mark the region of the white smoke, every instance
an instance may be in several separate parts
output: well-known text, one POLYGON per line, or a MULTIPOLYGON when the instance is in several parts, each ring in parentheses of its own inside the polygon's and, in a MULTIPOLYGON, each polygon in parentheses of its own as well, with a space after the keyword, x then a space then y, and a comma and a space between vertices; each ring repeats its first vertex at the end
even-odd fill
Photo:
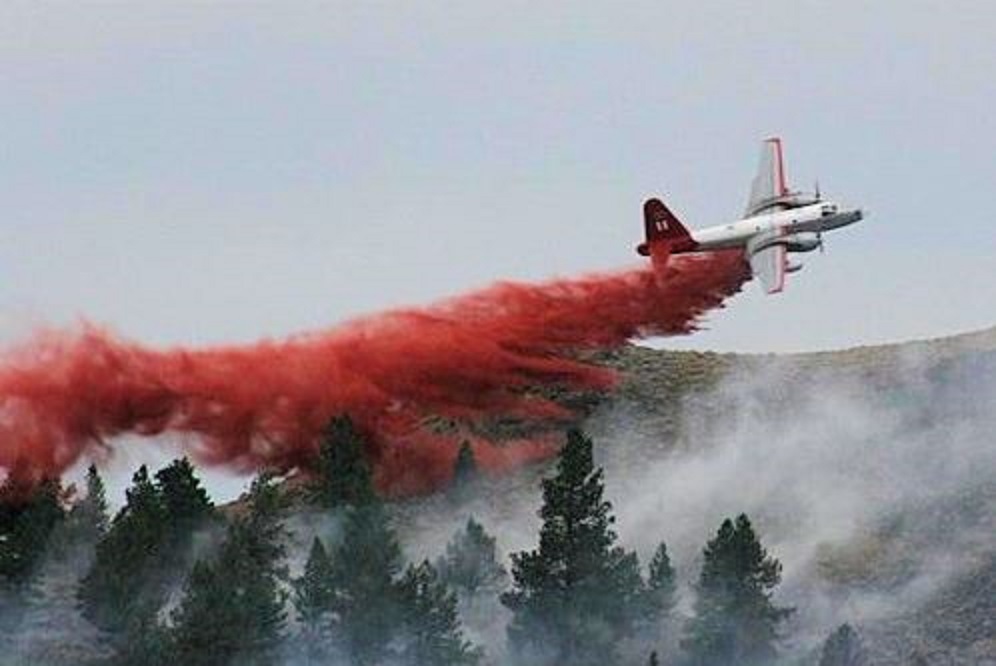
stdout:
POLYGON ((805 371, 789 363, 770 362, 748 366, 730 376, 713 392, 686 404, 684 442, 661 459, 634 461, 626 452, 649 448, 627 440, 627 422, 607 413, 597 442, 606 452, 606 472, 623 542, 647 555, 659 539, 666 539, 685 581, 696 577, 701 549, 725 517, 747 512, 769 550, 785 565, 778 600, 798 608, 793 628, 796 644, 811 644, 844 620, 860 625, 909 611, 975 563, 979 554, 996 549, 994 518, 964 518, 952 504, 970 497, 991 507, 996 495, 996 412, 996 366, 989 357, 938 366, 926 357, 901 358, 893 385, 831 369, 805 371), (862 584, 842 587, 826 571, 835 566, 862 584), (699 418, 705 404, 711 420, 699 418), (727 410, 717 418, 717 405, 727 410))
MULTIPOLYGON (((616 403, 588 421, 606 477, 608 496, 614 506, 621 543, 638 551, 644 564, 659 541, 666 540, 685 590, 679 612, 687 612, 692 596, 689 584, 697 576, 702 549, 724 518, 747 512, 768 550, 784 564, 783 579, 775 600, 798 609, 788 628, 788 651, 803 652, 813 649, 832 628, 845 621, 861 627, 911 611, 996 547, 996 531, 991 509, 996 499, 996 411, 996 365, 989 356, 940 366, 927 356, 911 355, 897 359, 887 383, 853 371, 802 369, 798 363, 768 359, 740 367, 707 394, 694 396, 681 405, 682 434, 679 441, 653 441, 646 427, 637 427, 645 406, 616 403), (982 502, 981 515, 963 511, 965 501, 982 502)), ((414 557, 438 555, 469 514, 495 535, 504 554, 536 547, 540 498, 538 475, 522 477, 491 483, 474 501, 454 507, 442 497, 421 503, 404 515, 407 551, 414 557)), ((493 651, 504 642, 504 632, 492 629, 491 635, 474 634, 493 651)))
MULTIPOLYGON (((799 609, 787 630, 787 651, 805 656, 833 627, 845 621, 865 628, 909 614, 996 551, 996 356, 982 354, 940 364, 924 353, 895 359, 886 382, 865 371, 822 368, 770 358, 740 365, 713 389, 667 408, 681 425, 677 439, 647 416, 647 405, 617 400, 588 419, 623 546, 637 550, 644 565, 660 540, 666 541, 683 586, 679 614, 688 612, 703 547, 724 518, 747 512, 770 553, 784 564, 784 577, 775 601, 799 609)), ((502 556, 537 547, 542 468, 531 468, 511 476, 479 482, 472 496, 449 497, 444 494, 395 506, 392 513, 408 561, 436 560, 453 534, 473 515, 496 538, 502 556)), ((41 602, 31 608, 6 656, 94 650, 99 639, 79 618, 72 593, 79 571, 52 577, 41 602)), ((486 664, 505 663, 505 627, 509 615, 493 597, 461 606, 467 636, 487 650, 486 664)), ((292 577, 300 574, 314 535, 333 543, 338 539, 338 518, 325 512, 305 512, 289 519, 288 563, 292 577)), ((291 626, 289 644, 296 643, 296 627, 291 626)), ((199 550, 209 550, 216 540, 207 540, 199 550)))

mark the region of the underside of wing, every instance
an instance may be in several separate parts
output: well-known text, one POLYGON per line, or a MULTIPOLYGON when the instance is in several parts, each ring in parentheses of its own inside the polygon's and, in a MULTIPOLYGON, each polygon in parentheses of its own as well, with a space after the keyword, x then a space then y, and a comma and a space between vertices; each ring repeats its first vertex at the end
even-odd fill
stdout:
POLYGON ((785 244, 773 244, 749 255, 749 261, 753 275, 760 281, 766 293, 773 294, 783 291, 785 284, 785 276, 788 268, 785 244))
POLYGON ((766 211, 766 209, 776 206, 780 200, 789 194, 786 179, 781 138, 769 138, 762 143, 762 150, 757 172, 753 180, 745 216, 750 217, 766 211))

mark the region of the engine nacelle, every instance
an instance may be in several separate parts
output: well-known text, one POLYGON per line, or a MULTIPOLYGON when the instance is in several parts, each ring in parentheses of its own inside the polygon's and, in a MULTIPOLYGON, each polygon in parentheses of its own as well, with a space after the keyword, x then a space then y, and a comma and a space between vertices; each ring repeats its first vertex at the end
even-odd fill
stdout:
POLYGON ((822 242, 818 234, 810 232, 802 232, 789 235, 779 240, 780 242, 785 244, 786 248, 789 252, 803 253, 810 252, 819 248, 822 242))

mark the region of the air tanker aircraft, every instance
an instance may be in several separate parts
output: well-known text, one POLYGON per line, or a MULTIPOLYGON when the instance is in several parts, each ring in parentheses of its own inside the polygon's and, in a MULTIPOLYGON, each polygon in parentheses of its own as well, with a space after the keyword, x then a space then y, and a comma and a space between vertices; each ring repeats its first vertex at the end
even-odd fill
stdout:
POLYGON ((781 292, 784 288, 786 274, 801 270, 801 264, 789 264, 787 253, 808 252, 823 248, 822 233, 861 221, 863 214, 860 209, 847 210, 834 201, 821 199, 818 185, 814 194, 791 191, 786 184, 781 140, 777 137, 764 140, 758 171, 753 181, 747 207, 743 218, 731 223, 690 232, 660 200, 655 198, 647 200, 644 206, 646 241, 637 247, 638 254, 651 257, 655 266, 663 267, 671 254, 738 248, 744 249, 755 277, 759 278, 765 291, 770 294, 781 292))

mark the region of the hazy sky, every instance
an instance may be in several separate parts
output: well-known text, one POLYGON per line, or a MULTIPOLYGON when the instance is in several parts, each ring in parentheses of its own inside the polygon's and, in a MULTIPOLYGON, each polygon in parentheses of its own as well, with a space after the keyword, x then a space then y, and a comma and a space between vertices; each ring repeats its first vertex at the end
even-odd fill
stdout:
POLYGON ((808 349, 951 332, 996 323, 996 85, 996 7, 990 3, 903 3, 687 3, 281 3, 277 4, 5 3, 0 11, 0 202, 0 308, 8 337, 39 321, 61 323, 83 315, 135 338, 158 343, 248 340, 331 324, 349 315, 397 304, 427 301, 499 278, 531 279, 627 265, 641 233, 641 200, 660 193, 692 228, 724 222, 742 212, 760 138, 777 132, 786 138, 791 181, 808 188, 818 176, 826 193, 871 209, 867 223, 831 235, 826 256, 803 256, 806 266, 782 297, 762 298, 753 288, 686 345, 727 349, 808 349))
POLYGON ((762 137, 780 133, 786 140, 790 181, 808 188, 817 176, 826 194, 871 210, 865 223, 830 235, 826 255, 804 255, 806 266, 781 297, 761 297, 755 285, 712 319, 710 331, 674 344, 686 347, 775 351, 835 347, 948 333, 996 324, 996 84, 996 5, 989 2, 652 2, 643 3, 455 2, 208 4, 4 2, 0 9, 0 338, 21 338, 37 323, 67 323, 85 317, 152 344, 245 341, 328 325, 354 314, 446 296, 500 278, 535 279, 634 264, 644 197, 661 194, 691 228, 727 222, 742 212, 762 137))

